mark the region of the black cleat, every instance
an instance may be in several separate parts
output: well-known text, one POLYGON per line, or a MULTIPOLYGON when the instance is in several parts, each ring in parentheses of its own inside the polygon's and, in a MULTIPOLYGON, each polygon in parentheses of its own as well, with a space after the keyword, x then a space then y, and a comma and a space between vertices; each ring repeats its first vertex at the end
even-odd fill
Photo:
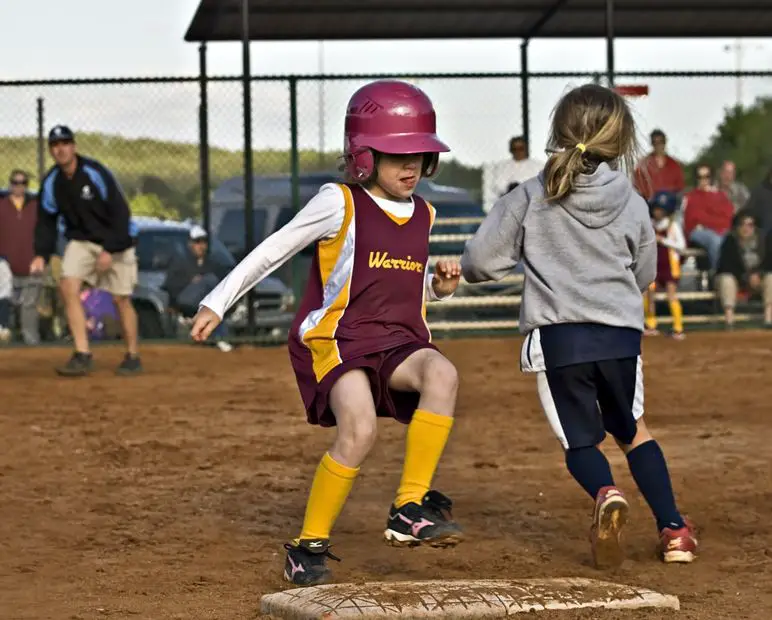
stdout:
POLYGON ((411 502, 398 509, 392 505, 384 534, 386 541, 393 546, 407 546, 428 545, 434 547, 452 547, 463 541, 463 533, 460 527, 453 519, 451 514, 452 500, 437 491, 429 491, 423 498, 421 505, 411 502))
POLYGON ((294 584, 300 586, 311 586, 324 583, 328 580, 331 573, 326 564, 327 558, 337 561, 341 560, 329 551, 329 539, 304 539, 285 544, 284 548, 288 551, 285 563, 284 578, 294 584))
POLYGON ((124 376, 139 374, 142 372, 142 367, 140 359, 138 356, 132 356, 127 353, 122 362, 116 370, 116 374, 124 376))
POLYGON ((66 364, 55 369, 57 373, 61 376, 75 377, 88 375, 93 369, 93 359, 91 353, 74 352, 66 364))

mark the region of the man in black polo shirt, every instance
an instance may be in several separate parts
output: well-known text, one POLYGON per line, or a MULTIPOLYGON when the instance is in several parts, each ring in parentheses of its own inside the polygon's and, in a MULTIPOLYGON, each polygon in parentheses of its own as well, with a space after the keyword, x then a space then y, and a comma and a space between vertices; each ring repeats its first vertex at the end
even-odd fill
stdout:
POLYGON ((130 212, 127 200, 113 175, 99 162, 77 154, 74 135, 68 127, 59 125, 51 130, 48 139, 50 153, 56 163, 42 180, 39 198, 39 210, 35 236, 35 256, 31 266, 31 273, 41 273, 56 247, 59 216, 64 220, 67 243, 62 262, 61 292, 64 299, 70 331, 73 337, 75 350, 69 361, 57 370, 60 375, 77 376, 88 374, 92 368, 92 357, 89 346, 85 315, 80 299, 83 282, 111 293, 120 314, 127 354, 117 370, 118 374, 132 374, 142 371, 138 354, 137 317, 130 298, 137 281, 137 263, 130 231, 130 212))

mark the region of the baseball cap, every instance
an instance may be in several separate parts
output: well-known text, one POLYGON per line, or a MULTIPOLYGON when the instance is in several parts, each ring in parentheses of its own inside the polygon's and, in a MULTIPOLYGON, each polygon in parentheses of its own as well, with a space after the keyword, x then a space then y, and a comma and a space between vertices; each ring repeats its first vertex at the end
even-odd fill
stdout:
POLYGON ((56 125, 50 130, 48 137, 48 143, 51 144, 56 142, 69 141, 75 141, 75 136, 71 129, 64 125, 56 125))
POLYGON ((194 225, 190 230, 189 235, 189 239, 193 241, 203 240, 208 239, 208 235, 204 228, 198 225, 194 225))

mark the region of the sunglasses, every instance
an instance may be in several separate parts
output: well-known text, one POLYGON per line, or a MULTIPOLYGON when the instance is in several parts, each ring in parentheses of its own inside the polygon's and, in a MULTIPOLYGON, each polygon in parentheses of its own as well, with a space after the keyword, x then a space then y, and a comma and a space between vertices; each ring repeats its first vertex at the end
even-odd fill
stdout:
POLYGON ((19 185, 26 186, 29 182, 25 179, 12 179, 10 183, 12 184, 10 185, 19 185))
POLYGON ((697 177, 697 179, 701 180, 706 179, 704 180, 708 180, 712 177, 711 176, 710 174, 698 174, 697 177))

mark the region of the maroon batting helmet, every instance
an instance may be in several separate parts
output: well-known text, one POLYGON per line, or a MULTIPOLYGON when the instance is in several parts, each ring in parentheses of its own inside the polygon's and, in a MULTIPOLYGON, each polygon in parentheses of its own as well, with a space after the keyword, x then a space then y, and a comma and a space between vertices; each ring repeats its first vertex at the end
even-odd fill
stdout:
POLYGON ((370 83, 355 92, 348 103, 345 123, 344 154, 348 171, 351 177, 359 182, 364 182, 371 178, 375 170, 374 151, 390 154, 412 154, 425 153, 430 154, 424 165, 423 176, 430 177, 436 174, 439 162, 439 153, 451 150, 436 136, 436 116, 431 100, 421 89, 405 82, 394 80, 381 80, 370 83))

